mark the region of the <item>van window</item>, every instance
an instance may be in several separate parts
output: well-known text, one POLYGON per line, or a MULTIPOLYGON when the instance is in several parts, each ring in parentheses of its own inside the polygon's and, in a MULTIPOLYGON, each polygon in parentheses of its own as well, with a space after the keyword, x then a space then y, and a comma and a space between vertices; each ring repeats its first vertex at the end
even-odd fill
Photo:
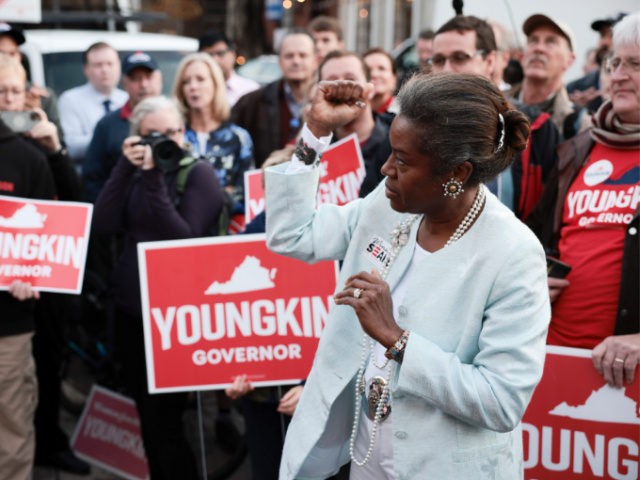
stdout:
MULTIPOLYGON (((59 52, 57 53, 49 53, 43 55, 43 60, 46 85, 55 91, 58 96, 66 90, 84 84, 86 81, 83 71, 82 64, 82 52, 59 52)), ((167 95, 171 95, 174 78, 178 64, 184 56, 190 52, 166 51, 149 51, 159 65, 163 78, 163 94, 167 95)), ((119 51, 121 60, 134 51, 119 51)))

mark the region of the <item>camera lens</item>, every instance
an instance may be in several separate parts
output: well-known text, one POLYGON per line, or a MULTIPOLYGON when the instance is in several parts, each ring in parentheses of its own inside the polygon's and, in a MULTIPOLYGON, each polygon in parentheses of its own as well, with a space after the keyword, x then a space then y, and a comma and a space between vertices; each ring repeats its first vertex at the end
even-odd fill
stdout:
POLYGON ((173 141, 169 139, 165 139, 157 142, 152 147, 152 152, 155 164, 164 172, 170 172, 179 168, 179 162, 184 156, 184 151, 173 141))

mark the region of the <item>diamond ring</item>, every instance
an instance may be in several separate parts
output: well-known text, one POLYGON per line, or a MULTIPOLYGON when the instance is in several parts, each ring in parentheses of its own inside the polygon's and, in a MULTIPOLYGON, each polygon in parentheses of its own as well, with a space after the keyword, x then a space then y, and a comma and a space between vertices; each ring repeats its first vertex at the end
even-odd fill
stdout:
MULTIPOLYGON (((621 358, 615 358, 614 361, 616 363, 624 363, 625 360, 621 358)), ((354 295, 355 297, 355 293, 354 291, 354 295)))
POLYGON ((355 288, 353 292, 353 297, 357 299, 358 299, 361 297, 363 290, 360 288, 355 288))

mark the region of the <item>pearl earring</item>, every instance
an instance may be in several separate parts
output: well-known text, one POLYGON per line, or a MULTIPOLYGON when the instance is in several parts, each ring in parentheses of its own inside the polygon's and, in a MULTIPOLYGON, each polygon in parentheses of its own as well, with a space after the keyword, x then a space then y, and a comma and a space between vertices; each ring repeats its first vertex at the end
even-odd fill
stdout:
POLYGON ((460 181, 455 178, 452 178, 442 185, 444 190, 444 196, 456 199, 460 194, 464 192, 463 185, 460 181))

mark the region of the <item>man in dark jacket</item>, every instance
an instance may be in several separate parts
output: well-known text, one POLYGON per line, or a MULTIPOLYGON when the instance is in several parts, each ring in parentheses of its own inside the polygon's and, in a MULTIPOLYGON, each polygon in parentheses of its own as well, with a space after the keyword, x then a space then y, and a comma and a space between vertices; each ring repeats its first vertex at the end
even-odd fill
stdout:
MULTIPOLYGON (((0 292, 0 310, 2 317, 0 324, 0 470, 5 478, 20 479, 31 478, 35 450, 34 415, 36 409, 38 388, 32 350, 32 341, 35 325, 34 316, 35 300, 40 296, 26 283, 14 281, 8 292, 0 292)), ((12 131, 0 120, 0 195, 50 200, 54 198, 54 183, 45 155, 19 135, 12 131)), ((0 228, 0 236, 4 239, 10 232, 0 228)), ((1 263, 5 263, 4 255, 9 253, 2 251, 1 263)))
MULTIPOLYGON (((33 311, 35 323, 35 335, 33 339, 33 355, 36 367, 38 390, 38 405, 35 415, 35 430, 36 438, 35 459, 36 463, 51 465, 75 473, 88 473, 90 469, 89 465, 75 456, 70 448, 68 437, 59 426, 59 418, 61 343, 65 323, 69 318, 74 296, 52 293, 41 293, 33 311)), ((42 110, 36 110, 38 120, 29 131, 17 137, 44 157, 53 180, 55 197, 62 200, 77 201, 81 200, 81 188, 80 181, 61 141, 58 129, 42 110)), ((18 113, 34 108, 27 104, 26 73, 23 67, 13 58, 5 57, 0 58, 0 91, 11 91, 12 95, 1 95, 0 100, 0 110, 18 113)))
MULTIPOLYGON (((366 102, 357 118, 335 130, 333 140, 339 140, 352 134, 356 134, 360 147, 365 166, 366 173, 360 189, 360 196, 363 197, 375 189, 384 177, 380 170, 382 166, 387 159, 391 152, 388 136, 389 132, 389 124, 373 113, 370 102, 366 102)), ((334 50, 326 55, 319 69, 319 77, 320 81, 349 80, 365 83, 370 81, 370 73, 366 64, 360 56, 353 52, 334 50)))
POLYGON ((92 138, 87 150, 83 166, 82 176, 87 200, 93 203, 110 175, 112 169, 122 154, 122 143, 129 134, 130 126, 129 119, 133 110, 138 103, 146 98, 160 95, 162 91, 162 75, 154 58, 146 52, 138 51, 127 56, 122 63, 122 86, 129 96, 128 100, 125 105, 101 118, 96 125, 92 138))
POLYGON ((309 88, 314 84, 314 75, 317 67, 314 40, 306 30, 292 30, 282 39, 279 55, 279 63, 283 74, 282 78, 240 98, 233 108, 230 121, 248 130, 254 143, 254 156, 256 167, 260 167, 272 152, 282 148, 294 139, 302 125, 301 115, 309 88))

